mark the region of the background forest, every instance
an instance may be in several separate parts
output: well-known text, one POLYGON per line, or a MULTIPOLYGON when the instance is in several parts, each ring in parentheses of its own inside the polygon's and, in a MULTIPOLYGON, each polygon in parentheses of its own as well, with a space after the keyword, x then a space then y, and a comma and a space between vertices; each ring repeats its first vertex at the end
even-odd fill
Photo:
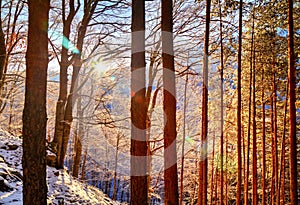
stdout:
POLYGON ((0 127, 23 140, 23 146, 24 204, 43 204, 47 191, 45 182, 47 165, 60 169, 67 169, 73 177, 98 188, 115 201, 137 204, 227 204, 299 204, 300 190, 300 154, 300 1, 250 0, 245 1, 225 0, 160 0, 81 0, 43 1, 1 0, 0 49, 0 127), (36 189, 42 195, 36 197, 36 189))

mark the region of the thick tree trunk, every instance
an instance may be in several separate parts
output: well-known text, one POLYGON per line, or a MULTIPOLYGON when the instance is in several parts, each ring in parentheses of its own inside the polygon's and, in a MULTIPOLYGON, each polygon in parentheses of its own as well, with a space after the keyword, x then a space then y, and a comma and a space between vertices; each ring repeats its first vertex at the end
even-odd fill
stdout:
POLYGON ((290 186, 290 193, 291 205, 298 205, 297 178, 297 147, 296 126, 296 108, 295 104, 296 100, 296 70, 295 63, 294 40, 294 34, 293 11, 293 0, 288 0, 288 46, 289 68, 289 99, 290 130, 290 186))
POLYGON ((47 122, 46 105, 47 70, 48 64, 48 46, 47 25, 49 14, 50 0, 43 1, 29 0, 29 20, 28 43, 26 58, 26 75, 25 102, 23 116, 23 157, 22 161, 23 169, 23 204, 27 205, 35 205, 47 204, 46 164, 46 126, 47 122))
POLYGON ((131 155, 131 190, 130 204, 135 205, 148 204, 147 175, 147 153, 146 130, 146 126, 147 112, 145 94, 146 94, 145 83, 145 8, 145 1, 133 0, 132 3, 132 41, 131 48, 132 46, 131 61, 131 91, 132 95, 131 100, 131 147, 130 151, 131 155))
POLYGON ((179 203, 177 164, 176 137, 176 99, 175 76, 174 60, 173 45, 173 0, 165 0, 161 2, 162 7, 162 15, 161 19, 162 21, 161 25, 162 29, 162 51, 163 73, 163 88, 164 86, 163 94, 164 98, 163 103, 163 109, 165 114, 164 123, 165 121, 164 134, 164 180, 165 184, 164 189, 165 191, 164 204, 176 205, 180 204, 179 203))

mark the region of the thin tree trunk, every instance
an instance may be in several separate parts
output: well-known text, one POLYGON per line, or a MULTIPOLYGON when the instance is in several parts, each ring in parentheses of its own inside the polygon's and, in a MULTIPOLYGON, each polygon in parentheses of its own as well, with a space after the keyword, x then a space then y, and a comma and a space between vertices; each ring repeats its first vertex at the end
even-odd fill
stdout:
POLYGON ((238 59, 237 80, 238 78, 237 87, 238 97, 237 102, 238 100, 237 111, 237 141, 238 161, 237 181, 236 198, 236 204, 240 204, 241 202, 241 191, 242 171, 242 166, 241 147, 241 137, 242 139, 241 132, 241 75, 242 63, 241 59, 242 49, 242 16, 243 4, 243 0, 240 0, 239 11, 239 24, 238 51, 238 59))
POLYGON ((251 125, 252 101, 252 87, 253 79, 252 74, 253 70, 252 59, 253 43, 251 43, 251 47, 250 68, 249 90, 248 109, 249 109, 248 113, 248 117, 247 140, 247 155, 246 172, 244 188, 245 195, 244 196, 244 203, 247 204, 248 204, 249 188, 249 181, 250 163, 250 145, 251 137, 250 139, 251 133, 251 125))
POLYGON ((280 177, 280 190, 278 194, 280 194, 280 204, 284 205, 285 203, 285 163, 286 165, 285 160, 286 160, 285 157, 286 152, 285 149, 286 145, 285 141, 286 129, 286 118, 287 114, 288 92, 288 82, 287 80, 286 93, 286 97, 284 107, 284 111, 283 128, 282 142, 281 149, 281 160, 280 177))
POLYGON ((297 178, 297 147, 296 126, 296 108, 295 104, 296 100, 296 70, 295 63, 294 40, 294 34, 293 11, 293 0, 288 0, 288 47, 289 69, 289 100, 290 132, 290 187, 290 193, 291 205, 298 205, 297 178))
POLYGON ((221 170, 220 177, 220 204, 223 205, 223 199, 224 179, 224 132, 224 88, 223 90, 224 84, 224 56, 223 37, 223 26, 221 0, 219 0, 219 6, 220 26, 220 47, 221 51, 220 56, 221 67, 220 72, 220 77, 221 81, 220 81, 221 103, 220 107, 221 117, 220 132, 221 130, 220 137, 220 153, 221 157, 220 172, 221 170))
POLYGON ((208 130, 208 66, 209 46, 210 24, 210 16, 211 4, 211 0, 207 0, 206 3, 206 17, 205 38, 204 45, 203 68, 203 76, 202 99, 202 142, 204 145, 202 149, 204 149, 202 153, 203 156, 200 156, 201 160, 200 167, 200 175, 202 175, 202 182, 200 182, 201 178, 200 176, 199 178, 199 186, 203 186, 199 190, 198 205, 207 205, 207 200, 208 200, 207 196, 208 176, 208 167, 207 150, 208 142, 207 144, 208 138, 207 140, 208 130), (202 199, 200 198, 201 196, 202 194, 202 199))
POLYGON ((265 88, 264 90, 265 85, 264 80, 264 67, 262 70, 261 81, 263 85, 262 86, 262 123, 262 205, 266 205, 266 150, 265 145, 266 131, 265 120, 266 116, 265 115, 265 105, 266 105, 264 96, 265 88))
POLYGON ((187 99, 186 100, 187 94, 188 78, 188 74, 186 74, 185 84, 184 91, 184 99, 183 116, 183 128, 182 145, 182 149, 181 164, 180 181, 180 205, 182 205, 183 201, 183 185, 184 167, 184 156, 185 146, 186 128, 186 115, 187 99))
POLYGON ((162 51, 163 73, 163 84, 164 88, 163 93, 164 98, 163 103, 163 109, 165 114, 164 123, 165 121, 164 134, 164 180, 165 184, 164 188, 165 192, 164 203, 167 204, 178 205, 179 203, 178 183, 177 164, 176 137, 176 100, 175 77, 174 59, 173 44, 173 0, 165 0, 161 2, 162 15, 161 19, 162 39, 162 51))
POLYGON ((73 176, 77 178, 78 178, 80 162, 81 161, 82 149, 82 139, 84 134, 83 127, 83 121, 82 123, 83 117, 83 112, 81 104, 82 102, 81 97, 79 97, 78 100, 77 104, 77 108, 78 124, 78 130, 76 131, 75 138, 75 147, 74 145, 75 152, 73 170, 73 176))
POLYGON ((86 147, 84 154, 82 166, 81 175, 81 181, 84 181, 85 179, 85 172, 87 157, 87 149, 86 147))
MULTIPOLYGON (((60 75, 59 92, 59 96, 56 107, 55 123, 55 127, 54 138, 51 144, 52 147, 55 152, 56 150, 57 159, 56 166, 57 168, 61 168, 64 166, 59 164, 59 160, 61 157, 62 142, 63 136, 64 117, 65 109, 67 98, 68 74, 67 71, 71 63, 68 59, 68 50, 66 47, 62 46, 61 58, 60 65, 60 75)), ((62 4, 63 32, 64 38, 65 36, 68 40, 69 39, 71 27, 71 24, 75 15, 75 13, 74 0, 70 0, 69 5, 70 10, 67 18, 66 20, 65 14, 66 10, 64 4, 65 6, 65 0, 62 0, 62 4)))
POLYGON ((218 199, 218 183, 219 169, 216 169, 215 185, 215 196, 214 205, 217 205, 219 200, 218 199))
MULTIPOLYGON (((256 73, 255 68, 256 70, 255 61, 255 47, 253 47, 253 84, 253 121, 253 143, 252 141, 253 147, 253 165, 252 172, 253 170, 252 190, 253 194, 252 195, 252 205, 257 205, 258 203, 258 187, 257 164, 257 140, 256 121, 256 83, 255 81, 256 77, 256 73)), ((253 37, 251 38, 254 38, 254 18, 253 21, 253 37)), ((254 41, 254 39, 251 40, 254 41)))
POLYGON ((273 100, 274 100, 273 96, 273 92, 272 95, 270 97, 271 111, 270 115, 271 123, 270 121, 271 126, 271 130, 272 144, 272 171, 271 188, 271 204, 275 204, 275 150, 274 133, 274 105, 273 100))
MULTIPOLYGON (((3 75, 5 69, 6 59, 6 52, 5 35, 3 31, 2 24, 2 23, 0 23, 0 81, 2 81, 3 75)), ((2 13, 2 1, 0 1, 0 22, 3 22, 2 21, 1 15, 2 13)))
POLYGON ((226 134, 225 150, 225 168, 226 172, 225 179, 225 205, 228 205, 229 194, 228 187, 228 165, 227 161, 228 157, 228 148, 227 150, 228 144, 228 137, 226 134))
POLYGON ((131 156, 131 173, 130 204, 135 205, 148 204, 147 175, 147 152, 146 129, 146 124, 147 112, 145 94, 146 94, 145 83, 145 8, 145 1, 133 0, 132 3, 132 41, 131 48, 132 46, 131 61, 131 91, 132 95, 131 100, 131 146, 130 150, 131 156))
MULTIPOLYGON (((252 84, 253 88, 253 121, 252 119, 253 125, 252 123, 253 129, 253 137, 252 141, 253 151, 253 159, 252 166, 253 164, 252 172, 253 170, 252 190, 252 205, 257 205, 258 203, 258 186, 257 161, 257 141, 256 112, 256 60, 255 41, 254 36, 255 38, 255 8, 253 8, 252 25, 252 31, 251 48, 252 46, 251 52, 251 56, 253 75, 253 80, 252 84)), ((255 2, 253 7, 255 7, 256 2, 255 2)))
POLYGON ((277 141, 277 105, 276 101, 277 97, 276 90, 277 92, 276 83, 275 64, 275 60, 274 58, 272 64, 273 68, 272 87, 272 93, 271 100, 272 106, 272 111, 271 115, 273 132, 272 131, 273 136, 272 145, 272 161, 273 165, 272 174, 272 183, 271 192, 272 200, 272 204, 278 203, 277 199, 278 191, 278 160, 277 141))
POLYGON ((213 142, 213 146, 212 157, 211 172, 211 180, 210 195, 211 193, 210 203, 211 205, 213 204, 214 190, 214 180, 217 180, 215 179, 214 178, 214 161, 215 147, 214 149, 215 145, 214 147, 215 143, 215 137, 214 135, 213 142))
POLYGON ((49 17, 50 0, 42 1, 30 0, 28 1, 29 11, 29 19, 28 42, 26 57, 26 74, 25 97, 25 101, 23 115, 23 157, 22 161, 23 173, 23 205, 36 205, 47 204, 46 164, 46 129, 47 121, 46 104, 47 82, 48 54, 48 45, 47 24, 49 17))
POLYGON ((119 144, 120 138, 120 134, 118 134, 117 139, 116 151, 115 158, 115 162, 114 177, 114 181, 113 194, 112 199, 115 200, 116 200, 117 192, 117 175, 118 159, 119 144))

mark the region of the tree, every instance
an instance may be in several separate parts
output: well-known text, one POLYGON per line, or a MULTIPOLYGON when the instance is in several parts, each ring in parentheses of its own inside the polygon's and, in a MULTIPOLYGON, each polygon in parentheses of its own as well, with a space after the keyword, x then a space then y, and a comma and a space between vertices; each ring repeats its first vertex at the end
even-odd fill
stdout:
POLYGON ((26 58, 26 76, 25 99, 23 118, 23 157, 22 161, 23 169, 23 204, 47 204, 46 166, 46 125, 47 121, 46 106, 47 69, 48 65, 48 38, 47 34, 48 26, 48 15, 50 4, 49 0, 40 1, 34 0, 29 0, 29 20, 28 43, 26 58), (37 39, 39 40, 37 44, 37 39))
POLYGON ((2 78, 4 70, 6 59, 6 50, 5 39, 3 30, 2 25, 2 20, 1 16, 2 12, 1 13, 2 9, 2 0, 0 3, 0 23, 1 21, 0 28, 0 80, 2 80, 2 78))
POLYGON ((293 0, 289 0, 288 3, 288 53, 289 71, 288 76, 289 74, 289 104, 290 126, 290 193, 291 205, 298 205, 297 174, 297 151, 296 128, 296 108, 295 104, 296 100, 296 72, 295 63, 294 40, 294 34, 293 11, 293 0))
POLYGON ((238 44, 238 58, 237 79, 237 90, 238 94, 237 105, 237 138, 238 166, 237 172, 238 172, 237 182, 236 197, 236 204, 240 204, 241 200, 241 191, 242 171, 242 167, 241 146, 241 141, 242 137, 241 130, 242 125, 241 122, 241 109, 242 111, 241 102, 241 80, 242 60, 242 22, 243 0, 240 0, 239 5, 239 26, 238 31, 239 29, 238 44))
POLYGON ((131 158, 130 162, 131 184, 131 189, 130 204, 134 205, 147 204, 148 195, 147 184, 147 160, 146 123, 146 117, 147 115, 145 93, 146 95, 145 82, 145 65, 146 67, 145 58, 145 1, 133 0, 132 5, 132 40, 131 45, 132 49, 131 58, 131 146, 130 150, 131 158))
MULTIPOLYGON (((207 139, 208 129, 208 67, 209 45, 210 23, 210 18, 211 0, 207 0, 206 5, 205 35, 204 46, 203 68, 203 76, 202 97, 202 143, 207 145, 204 145, 204 149, 201 157, 200 168, 200 174, 203 174, 202 178, 203 182, 199 181, 199 192, 203 193, 199 195, 200 199, 198 196, 198 205, 202 204, 206 205, 207 203, 207 197, 208 175, 208 171, 207 146, 208 142, 207 144, 208 137, 207 139), (202 198, 201 200, 201 196, 202 194, 202 198)), ((198 179, 201 180, 201 178, 198 179)))
MULTIPOLYGON (((56 168, 63 168, 65 158, 67 150, 71 127, 73 120, 72 111, 73 113, 73 106, 76 100, 77 95, 76 93, 76 89, 79 72, 82 66, 83 62, 83 52, 84 41, 87 31, 88 26, 91 20, 97 6, 99 0, 92 0, 88 1, 84 1, 84 5, 83 16, 81 20, 80 25, 78 29, 77 36, 76 49, 72 51, 72 59, 69 59, 69 55, 68 52, 69 48, 64 45, 68 42, 63 37, 61 58, 60 65, 60 85, 59 98, 57 102, 56 112, 55 131, 54 138, 52 144, 55 148, 57 156, 56 168), (68 94, 68 73, 67 73, 69 65, 72 65, 73 69, 71 83, 70 88, 68 94)), ((68 38, 70 34, 71 25, 73 21, 75 15, 78 11, 81 4, 79 3, 76 9, 74 0, 70 0, 69 4, 70 10, 68 17, 66 18, 64 3, 66 1, 63 1, 62 10, 63 24, 64 22, 63 31, 64 37, 68 38)))
POLYGON ((177 164, 176 137, 177 133, 176 128, 176 99, 175 76, 174 58, 173 43, 173 9, 172 0, 161 0, 162 20, 161 26, 162 34, 162 51, 163 73, 163 94, 164 98, 163 103, 163 109, 165 114, 164 123, 165 121, 164 134, 164 170, 165 192, 165 196, 164 203, 166 204, 179 205, 178 185, 177 164))

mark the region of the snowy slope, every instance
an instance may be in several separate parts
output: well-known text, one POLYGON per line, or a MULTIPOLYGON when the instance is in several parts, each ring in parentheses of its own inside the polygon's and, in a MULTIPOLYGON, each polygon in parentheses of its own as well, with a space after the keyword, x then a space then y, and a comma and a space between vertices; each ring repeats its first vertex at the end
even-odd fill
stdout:
MULTIPOLYGON (((18 205, 22 204, 22 167, 21 163, 22 155, 21 139, 11 136, 7 133, 1 130, 0 131, 0 204, 18 205)), ((48 204, 57 204, 63 200, 65 204, 84 204, 114 205, 119 203, 113 201, 96 188, 87 185, 78 181, 68 174, 66 170, 56 170, 55 168, 47 167, 48 196, 48 204)))

